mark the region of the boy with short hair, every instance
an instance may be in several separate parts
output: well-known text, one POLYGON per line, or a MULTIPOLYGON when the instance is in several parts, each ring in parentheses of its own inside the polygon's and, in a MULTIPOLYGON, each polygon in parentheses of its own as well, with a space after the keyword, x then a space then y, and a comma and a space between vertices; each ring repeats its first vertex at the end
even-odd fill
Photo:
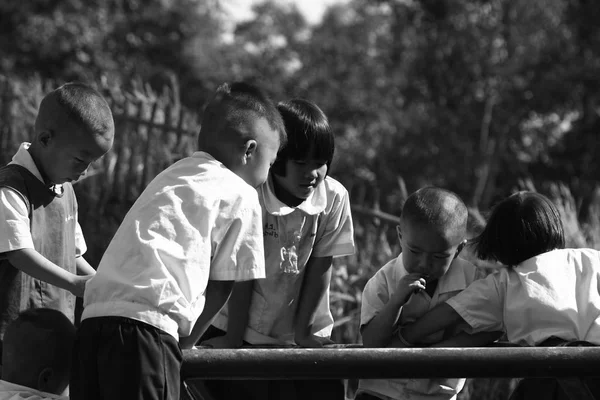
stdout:
MULTIPOLYGON (((443 302, 457 294, 482 275, 474 265, 458 256, 466 242, 467 208, 461 199, 453 192, 435 187, 425 187, 409 195, 403 207, 400 222, 397 231, 401 247, 401 254, 382 267, 367 283, 363 292, 361 311, 361 333, 365 347, 394 347, 402 339, 395 336, 399 325, 415 320, 436 304, 443 302)), ((361 400, 376 399, 455 399, 466 381, 462 378, 448 379, 430 379, 360 380, 356 398, 361 400)), ((472 346, 489 343, 497 337, 496 333, 474 336, 463 333, 455 336, 461 329, 457 326, 451 330, 437 333, 424 339, 425 343, 449 346, 472 346)))
POLYGON ((71 363, 71 354, 75 338, 75 328, 71 321, 60 311, 46 308, 24 310, 17 318, 8 325, 4 338, 2 380, 0 380, 0 400, 12 400, 23 399, 34 400, 55 399, 68 400, 68 387, 71 363))
POLYGON ((167 168, 151 182, 128 212, 101 260, 97 274, 88 282, 84 299, 84 309, 76 349, 78 360, 71 383, 71 399, 100 399, 160 399, 179 400, 181 348, 193 347, 230 295, 234 282, 265 278, 261 209, 255 188, 266 180, 269 168, 285 138, 283 123, 273 103, 258 87, 242 83, 221 86, 205 110, 198 142, 199 151, 167 168))
POLYGON ((7 325, 18 316, 19 312, 30 308, 47 307, 62 311, 70 320, 74 321, 75 296, 82 296, 86 282, 95 272, 82 256, 86 249, 81 229, 77 221, 77 202, 71 183, 84 174, 91 163, 109 151, 113 143, 114 125, 112 114, 107 102, 97 91, 82 83, 66 83, 43 97, 35 123, 35 132, 32 142, 22 144, 10 163, 0 169, 0 340, 3 336, 7 325))

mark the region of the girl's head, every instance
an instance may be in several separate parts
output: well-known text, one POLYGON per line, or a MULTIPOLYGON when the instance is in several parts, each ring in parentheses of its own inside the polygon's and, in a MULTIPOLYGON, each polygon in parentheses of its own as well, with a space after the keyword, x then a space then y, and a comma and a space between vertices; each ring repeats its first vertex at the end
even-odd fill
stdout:
POLYGON ((330 168, 334 153, 334 137, 327 118, 321 109, 313 103, 302 99, 294 99, 289 101, 279 103, 277 107, 283 119, 288 139, 287 144, 279 151, 276 161, 271 169, 277 196, 285 203, 289 205, 296 205, 308 198, 319 184, 324 180, 330 168))
POLYGON ((515 266, 530 258, 555 249, 564 248, 565 244, 564 232, 560 214, 552 202, 546 197, 538 193, 523 191, 512 195, 502 201, 494 207, 484 230, 474 241, 475 251, 479 258, 498 261, 509 266, 515 266))

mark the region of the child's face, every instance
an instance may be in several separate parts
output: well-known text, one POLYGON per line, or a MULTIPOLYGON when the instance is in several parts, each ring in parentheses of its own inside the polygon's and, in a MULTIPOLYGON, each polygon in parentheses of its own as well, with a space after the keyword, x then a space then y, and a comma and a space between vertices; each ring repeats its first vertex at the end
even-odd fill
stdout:
POLYGON ((402 252, 402 258, 404 266, 407 272, 412 273, 418 273, 425 277, 427 281, 432 281, 440 278, 447 272, 452 262, 464 245, 464 239, 450 232, 440 232, 424 224, 402 221, 400 226, 396 227, 399 238, 402 252))
POLYGON ((84 131, 76 124, 67 124, 62 127, 60 132, 52 131, 47 137, 43 134, 38 139, 43 150, 42 169, 42 173, 50 183, 59 184, 76 181, 85 174, 90 164, 110 150, 112 143, 112 134, 104 137, 98 135, 94 135, 84 131))
POLYGON ((278 132, 271 127, 266 118, 251 118, 247 127, 250 131, 248 136, 256 138, 256 147, 251 156, 247 158, 247 162, 242 169, 236 172, 249 184, 254 187, 258 187, 267 180, 269 170, 276 158, 280 143, 278 132))
POLYGON ((313 193, 316 188, 326 177, 328 168, 325 160, 314 160, 309 157, 307 160, 287 160, 286 165, 286 176, 273 175, 276 184, 285 192, 290 196, 297 199, 305 200, 313 193))

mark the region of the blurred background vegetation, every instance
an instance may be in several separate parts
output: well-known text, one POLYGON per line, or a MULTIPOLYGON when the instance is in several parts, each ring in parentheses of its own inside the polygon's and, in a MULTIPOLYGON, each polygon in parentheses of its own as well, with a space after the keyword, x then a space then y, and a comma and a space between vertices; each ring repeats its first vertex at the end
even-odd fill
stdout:
MULTIPOLYGON (((600 121, 600 3, 591 0, 353 0, 329 7, 320 22, 311 25, 294 5, 272 1, 256 4, 252 20, 234 21, 220 0, 5 0, 0 3, 0 161, 7 162, 19 143, 28 138, 42 94, 69 80, 87 81, 105 94, 111 103, 117 124, 116 146, 77 187, 80 204, 80 218, 90 249, 87 257, 95 266, 124 214, 149 179, 164 167, 193 151, 202 109, 217 86, 224 81, 246 80, 261 84, 277 101, 300 96, 314 101, 326 112, 336 133, 336 155, 331 173, 351 191, 358 249, 356 256, 336 260, 331 304, 337 320, 333 339, 343 343, 356 343, 361 289, 373 272, 398 252, 393 226, 407 194, 426 184, 440 185, 459 193, 470 207, 472 235, 478 231, 490 206, 516 189, 534 189, 551 196, 563 214, 570 246, 600 248, 600 166, 598 133, 600 121)), ((462 399, 505 398, 507 381, 477 380, 468 386, 462 399)))

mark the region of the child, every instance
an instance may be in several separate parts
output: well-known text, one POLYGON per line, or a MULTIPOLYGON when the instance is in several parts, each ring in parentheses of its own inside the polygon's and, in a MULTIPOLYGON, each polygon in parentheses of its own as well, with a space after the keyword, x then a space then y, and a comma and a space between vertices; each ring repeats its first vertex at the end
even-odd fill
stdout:
POLYGON ((216 347, 239 347, 243 341, 254 345, 267 344, 296 344, 306 347, 319 347, 328 342, 332 331, 333 320, 329 305, 329 292, 332 258, 354 253, 353 228, 348 193, 339 182, 328 176, 334 152, 334 137, 325 114, 315 104, 305 100, 296 99, 278 104, 288 136, 288 144, 279 153, 268 180, 259 190, 262 209, 267 278, 237 285, 228 304, 215 319, 214 326, 227 334, 204 343, 216 347))
POLYGON ((482 331, 502 330, 506 333, 508 341, 521 345, 535 346, 555 337, 564 341, 588 341, 596 345, 600 344, 600 294, 598 290, 600 279, 600 252, 590 249, 564 249, 565 241, 563 227, 559 212, 549 199, 535 192, 519 192, 500 202, 493 210, 484 231, 473 241, 478 258, 497 261, 507 266, 485 279, 475 282, 459 295, 436 307, 416 322, 402 328, 400 334, 406 344, 414 343, 421 338, 459 321, 465 321, 475 332, 482 331))
POLYGON ((2 356, 3 365, 2 376, 0 383, 0 400, 21 399, 39 400, 48 399, 68 399, 68 387, 71 362, 71 353, 75 338, 75 328, 71 321, 60 311, 46 308, 38 308, 24 311, 13 321, 7 327, 4 338, 4 350, 2 356))
POLYGON ((85 173, 89 165, 108 151, 112 146, 114 134, 114 124, 111 111, 107 103, 97 91, 81 83, 68 83, 51 92, 43 98, 36 118, 32 143, 22 144, 10 163, 0 169, 0 339, 4 334, 7 325, 18 316, 19 312, 30 308, 45 307, 61 310, 73 323, 75 296, 83 296, 85 283, 95 272, 82 256, 86 247, 77 218, 77 203, 71 183, 85 173))
POLYGON ((127 214, 102 258, 96 276, 88 282, 84 299, 84 309, 76 347, 78 362, 71 381, 71 399, 159 399, 179 400, 181 348, 192 347, 232 292, 233 282, 265 277, 260 206, 255 188, 266 180, 269 168, 274 161, 279 147, 285 140, 285 130, 277 109, 260 89, 244 83, 220 86, 205 110, 198 142, 199 151, 167 168, 148 185, 127 214))
MULTIPOLYGON (((364 289, 361 310, 361 333, 365 347, 395 347, 394 333, 399 325, 415 320, 425 313, 434 305, 447 300, 458 293, 482 275, 474 265, 458 256, 466 242, 467 224, 468 215, 466 206, 460 198, 452 192, 437 187, 424 187, 409 196, 403 207, 397 232, 401 247, 401 255, 386 264, 369 280, 364 289)), ((356 399, 455 399, 465 383, 465 379, 395 379, 391 380, 360 380, 356 399)), ((444 346, 461 346, 481 344, 491 341, 496 337, 483 337, 453 336, 459 331, 459 327, 452 327, 448 331, 426 336, 423 341, 430 344, 441 342, 444 346)))

